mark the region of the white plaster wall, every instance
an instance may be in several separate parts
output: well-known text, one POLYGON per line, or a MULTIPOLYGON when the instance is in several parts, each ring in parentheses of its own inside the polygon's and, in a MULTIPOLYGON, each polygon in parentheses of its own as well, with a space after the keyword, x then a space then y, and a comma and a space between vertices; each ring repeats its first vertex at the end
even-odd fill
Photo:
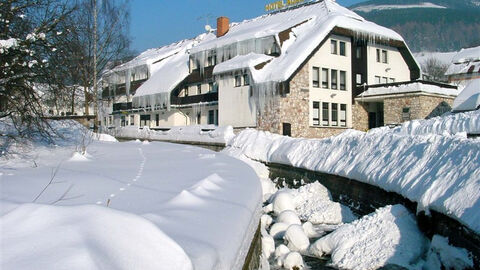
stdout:
POLYGON ((368 79, 367 84, 375 84, 375 76, 379 76, 383 77, 394 78, 395 82, 408 81, 410 80, 410 71, 407 64, 400 53, 397 48, 382 45, 374 44, 369 44, 367 49, 368 61, 368 79), (388 63, 382 63, 377 62, 376 55, 376 50, 377 48, 381 50, 388 50, 388 63))
POLYGON ((225 76, 217 80, 219 87, 218 94, 219 122, 219 126, 223 126, 230 125, 234 127, 256 127, 256 107, 254 103, 250 98, 250 86, 234 87, 234 76, 225 76))
MULTIPOLYGON (((309 68, 309 125, 313 127, 313 101, 343 104, 347 104, 347 111, 346 116, 347 124, 347 128, 352 128, 352 95, 351 82, 352 78, 351 69, 351 43, 350 38, 335 35, 331 35, 330 37, 315 54, 310 60, 308 64, 309 68), (346 90, 337 90, 322 88, 321 68, 335 69, 338 70, 338 81, 337 79, 338 88, 340 88, 340 71, 346 71, 346 90), (331 39, 339 41, 344 41, 346 44, 346 56, 337 55, 331 53, 331 39), (313 67, 320 67, 320 87, 313 87, 313 67)), ((329 70, 329 88, 331 83, 331 76, 329 70)), ((322 112, 322 106, 320 103, 320 115, 322 112)), ((339 54, 339 46, 337 43, 338 49, 339 54)), ((331 120, 331 114, 329 118, 331 120)))

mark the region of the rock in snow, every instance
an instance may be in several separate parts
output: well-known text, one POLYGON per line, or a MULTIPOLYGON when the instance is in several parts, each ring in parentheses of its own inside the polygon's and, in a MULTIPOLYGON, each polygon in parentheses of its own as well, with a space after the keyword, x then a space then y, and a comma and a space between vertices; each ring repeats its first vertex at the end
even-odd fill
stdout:
POLYGON ((326 236, 318 240, 310 246, 309 250, 311 254, 320 257, 326 254, 331 254, 332 264, 337 267, 344 269, 375 269, 390 264, 401 266, 409 269, 419 262, 426 247, 427 240, 419 230, 416 223, 415 217, 403 205, 394 205, 379 209, 374 213, 364 217, 350 224, 343 225, 333 232, 326 236))

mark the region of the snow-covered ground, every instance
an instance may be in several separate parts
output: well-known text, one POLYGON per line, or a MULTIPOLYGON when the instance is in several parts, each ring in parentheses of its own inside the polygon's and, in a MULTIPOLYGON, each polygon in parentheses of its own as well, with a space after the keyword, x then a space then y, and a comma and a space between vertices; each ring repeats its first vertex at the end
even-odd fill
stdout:
POLYGON ((296 167, 338 175, 378 186, 388 191, 392 191, 418 203, 419 211, 433 209, 458 220, 478 233, 480 229, 480 176, 480 141, 476 139, 467 139, 466 133, 480 133, 480 110, 471 112, 452 114, 426 120, 414 120, 394 129, 382 128, 374 129, 367 133, 349 130, 338 136, 321 140, 293 138, 252 130, 244 130, 230 142, 230 147, 249 158, 260 161, 290 165, 296 167))
MULTIPOLYGON (((22 151, 23 144, 12 142, 8 149, 12 154, 3 153, 0 163, 0 240, 1 246, 0 269, 107 269, 241 269, 260 217, 261 189, 257 175, 246 164, 226 155, 195 147, 158 142, 115 142, 111 136, 101 136, 101 140, 85 140, 79 125, 69 126, 65 124, 60 130, 72 140, 58 139, 57 146, 47 146, 41 141, 32 143, 28 146, 30 151, 22 151)), ((2 129, 3 134, 10 132, 2 129)))
POLYGON ((145 140, 176 141, 181 142, 204 143, 226 144, 229 140, 235 136, 231 126, 221 127, 210 125, 192 125, 190 126, 183 126, 169 127, 164 130, 152 130, 147 127, 140 128, 135 126, 121 127, 108 132, 118 138, 133 138, 145 140))

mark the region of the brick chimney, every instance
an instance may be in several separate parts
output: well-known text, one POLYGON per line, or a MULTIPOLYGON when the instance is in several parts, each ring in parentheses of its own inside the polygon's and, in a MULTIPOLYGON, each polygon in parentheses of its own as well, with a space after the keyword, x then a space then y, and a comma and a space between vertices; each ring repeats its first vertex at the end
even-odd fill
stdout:
POLYGON ((220 37, 225 35, 229 30, 229 18, 225 17, 222 16, 222 17, 217 18, 217 37, 220 37))

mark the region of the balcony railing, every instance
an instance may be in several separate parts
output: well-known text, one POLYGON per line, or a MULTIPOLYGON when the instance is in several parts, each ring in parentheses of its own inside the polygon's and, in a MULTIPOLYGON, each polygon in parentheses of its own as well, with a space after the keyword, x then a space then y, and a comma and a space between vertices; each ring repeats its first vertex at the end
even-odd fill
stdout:
POLYGON ((203 94, 199 95, 195 95, 183 97, 172 97, 171 100, 171 104, 174 105, 182 105, 199 103, 204 102, 209 102, 218 101, 218 92, 213 92, 211 93, 203 94))

